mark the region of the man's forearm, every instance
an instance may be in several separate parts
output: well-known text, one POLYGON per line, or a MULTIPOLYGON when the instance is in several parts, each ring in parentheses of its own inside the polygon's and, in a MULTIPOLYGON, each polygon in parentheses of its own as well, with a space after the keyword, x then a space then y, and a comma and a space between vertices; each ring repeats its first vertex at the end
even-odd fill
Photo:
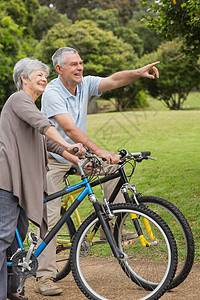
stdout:
POLYGON ((86 147, 87 147, 94 153, 95 153, 101 149, 85 135, 80 129, 76 128, 70 130, 65 130, 66 135, 72 140, 76 143, 81 143, 86 147))
POLYGON ((121 71, 114 74, 110 76, 110 79, 112 79, 113 83, 117 85, 115 86, 118 87, 126 85, 131 83, 136 80, 140 77, 140 73, 138 68, 137 70, 131 70, 121 71))

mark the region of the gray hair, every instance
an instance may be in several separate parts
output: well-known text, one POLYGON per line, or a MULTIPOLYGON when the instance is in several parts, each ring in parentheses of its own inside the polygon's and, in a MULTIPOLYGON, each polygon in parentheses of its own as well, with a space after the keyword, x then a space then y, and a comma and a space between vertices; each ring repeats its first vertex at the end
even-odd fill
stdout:
POLYGON ((50 69, 49 67, 40 61, 36 59, 25 58, 23 59, 22 59, 16 63, 13 72, 13 79, 15 84, 17 88, 17 90, 21 90, 23 87, 23 83, 21 77, 22 74, 26 79, 30 79, 31 78, 31 74, 33 70, 43 70, 47 73, 47 77, 49 75, 50 69))
POLYGON ((73 48, 67 47, 63 47, 61 48, 60 48, 53 54, 52 59, 54 68, 55 68, 57 64, 58 65, 62 67, 64 67, 64 66, 66 62, 66 55, 64 54, 74 53, 78 53, 78 51, 77 51, 73 48))

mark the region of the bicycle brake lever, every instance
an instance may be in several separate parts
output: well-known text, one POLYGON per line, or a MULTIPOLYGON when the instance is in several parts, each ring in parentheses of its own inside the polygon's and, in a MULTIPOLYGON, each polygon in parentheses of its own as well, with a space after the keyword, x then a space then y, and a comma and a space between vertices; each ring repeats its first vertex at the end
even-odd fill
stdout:
POLYGON ((146 158, 148 159, 155 160, 156 162, 156 158, 150 157, 146 158))

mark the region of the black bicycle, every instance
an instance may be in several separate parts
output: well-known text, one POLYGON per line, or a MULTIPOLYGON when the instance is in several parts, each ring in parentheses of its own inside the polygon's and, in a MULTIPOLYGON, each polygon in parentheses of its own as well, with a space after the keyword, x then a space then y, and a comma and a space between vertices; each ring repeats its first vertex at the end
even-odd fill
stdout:
MULTIPOLYGON (((121 159, 118 168, 115 172, 104 177, 90 182, 91 186, 93 187, 116 178, 120 178, 112 194, 108 200, 109 203, 113 203, 117 194, 121 191, 122 192, 127 203, 134 203, 140 206, 144 206, 156 212, 169 226, 175 238, 178 251, 178 264, 175 276, 169 288, 170 289, 175 288, 185 280, 190 273, 194 260, 195 251, 193 235, 192 231, 186 219, 179 209, 173 204, 165 199, 155 196, 145 196, 137 192, 135 185, 131 185, 130 181, 134 173, 137 164, 144 160, 153 159, 149 156, 152 154, 148 151, 144 152, 131 153, 122 149, 119 153, 121 159), (125 168, 125 164, 131 164, 131 171, 129 176, 126 175, 125 168)), ((64 242, 67 238, 72 240, 76 231, 75 226, 71 218, 66 222, 64 231, 61 237, 64 241, 58 244, 57 253, 63 252, 62 263, 59 267, 55 282, 67 276, 71 269, 69 259, 69 250, 72 244, 64 242)), ((72 174, 75 174, 76 170, 71 168, 66 174, 65 178, 72 174)), ((64 201, 61 211, 62 216, 65 211, 65 206, 66 202, 64 201)), ((131 255, 132 248, 128 247, 129 255, 131 255)))

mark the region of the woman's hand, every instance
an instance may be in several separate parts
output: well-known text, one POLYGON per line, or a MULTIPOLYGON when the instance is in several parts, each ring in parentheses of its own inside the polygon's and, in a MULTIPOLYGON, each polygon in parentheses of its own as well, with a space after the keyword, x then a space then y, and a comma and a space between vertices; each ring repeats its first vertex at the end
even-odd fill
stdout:
POLYGON ((75 144, 69 144, 66 150, 70 153, 79 157, 83 157, 86 152, 86 150, 81 143, 77 143, 75 144), (78 151, 76 152, 73 150, 78 149, 78 151))

